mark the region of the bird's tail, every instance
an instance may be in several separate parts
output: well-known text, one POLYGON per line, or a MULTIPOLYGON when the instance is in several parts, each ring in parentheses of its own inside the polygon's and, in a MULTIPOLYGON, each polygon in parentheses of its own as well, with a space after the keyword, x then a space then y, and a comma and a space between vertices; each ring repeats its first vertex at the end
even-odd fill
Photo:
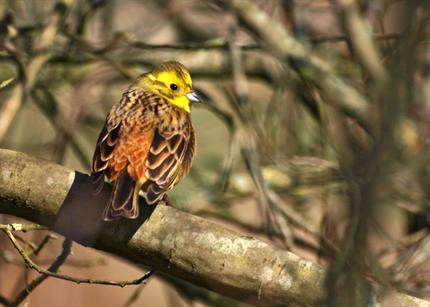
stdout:
POLYGON ((126 168, 124 168, 119 175, 113 187, 111 197, 104 211, 103 215, 103 219, 106 221, 114 220, 122 217, 132 219, 136 219, 139 215, 139 191, 143 183, 135 181, 128 173, 126 168))

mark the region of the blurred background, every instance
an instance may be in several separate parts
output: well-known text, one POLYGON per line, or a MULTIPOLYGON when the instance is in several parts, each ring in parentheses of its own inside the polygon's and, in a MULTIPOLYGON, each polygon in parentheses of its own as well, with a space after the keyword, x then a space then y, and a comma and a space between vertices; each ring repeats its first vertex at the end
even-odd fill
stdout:
MULTIPOLYGON (((197 157, 191 172, 170 194, 174 206, 253 236, 321 264, 328 270, 327 292, 333 304, 346 306, 336 294, 344 290, 356 305, 362 289, 386 287, 424 298, 430 298, 429 176, 430 72, 430 4, 425 1, 269 0, 250 0, 311 52, 302 58, 282 58, 271 49, 264 35, 243 24, 225 0, 168 0, 0 0, 0 146, 52 161, 88 174, 96 140, 109 110, 136 76, 167 60, 177 60, 189 68, 196 89, 205 96, 205 103, 192 108, 192 116, 197 134, 197 157), (331 68, 318 77, 307 71, 306 61, 316 57, 331 68), (348 95, 334 90, 340 82, 352 89, 348 95), (334 79, 334 87, 325 86, 334 79)), ((24 300, 26 306, 243 306, 248 302, 238 302, 162 274, 153 278, 144 286, 115 287, 98 285, 80 285, 49 277, 24 300)), ((141 269, 119 259, 74 243, 72 254, 61 269, 62 273, 74 276, 113 280, 133 280, 142 274, 141 269)), ((27 268, 6 237, 0 234, 0 295, 12 300, 37 274, 27 268)), ((19 239, 39 265, 48 266, 61 250, 62 237, 43 230, 20 235, 19 239)), ((19 222, 17 217, 0 215, 0 224, 19 222)))

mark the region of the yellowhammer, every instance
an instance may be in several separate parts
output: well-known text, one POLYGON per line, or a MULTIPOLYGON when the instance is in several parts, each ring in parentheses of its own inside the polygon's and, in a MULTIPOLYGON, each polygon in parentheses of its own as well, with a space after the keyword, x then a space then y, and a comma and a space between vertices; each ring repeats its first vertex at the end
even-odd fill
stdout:
POLYGON ((192 81, 189 73, 183 65, 177 62, 166 62, 153 70, 140 76, 128 89, 123 95, 121 100, 111 109, 98 139, 93 159, 92 170, 96 194, 102 189, 105 176, 113 185, 112 193, 103 215, 104 220, 112 220, 120 217, 137 218, 139 214, 139 204, 138 199, 140 191, 148 205, 155 204, 163 198, 166 192, 177 183, 189 172, 195 153, 195 135, 190 116, 190 103, 201 101, 192 88, 192 81))

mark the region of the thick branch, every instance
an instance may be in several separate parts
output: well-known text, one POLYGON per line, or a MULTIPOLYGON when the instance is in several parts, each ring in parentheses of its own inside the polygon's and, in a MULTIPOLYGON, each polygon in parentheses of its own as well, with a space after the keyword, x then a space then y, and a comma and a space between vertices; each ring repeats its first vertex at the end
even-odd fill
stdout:
MULTIPOLYGON (((0 149, 0 213, 16 215, 47 226, 77 241, 101 250, 108 251, 124 258, 183 279, 234 298, 244 300, 261 300, 272 304, 277 303, 293 306, 319 306, 324 299, 324 271, 317 265, 303 259, 287 251, 279 250, 268 244, 250 237, 244 236, 201 218, 170 207, 160 205, 153 210, 145 209, 140 220, 131 221, 127 220, 116 223, 101 223, 100 214, 109 193, 109 187, 104 188, 100 197, 92 197, 90 180, 88 176, 76 173, 61 166, 33 158, 21 153, 0 149)), ((389 302, 379 297, 382 306, 392 306, 392 299, 407 306, 430 306, 427 302, 401 294, 394 293, 389 302)))

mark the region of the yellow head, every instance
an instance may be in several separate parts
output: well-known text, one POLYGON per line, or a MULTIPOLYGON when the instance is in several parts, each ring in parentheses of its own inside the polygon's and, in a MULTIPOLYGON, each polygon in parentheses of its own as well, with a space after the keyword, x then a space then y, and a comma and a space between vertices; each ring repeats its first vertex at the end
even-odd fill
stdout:
POLYGON ((190 102, 199 102, 201 101, 197 94, 192 90, 192 81, 189 72, 183 65, 178 62, 170 61, 172 62, 166 62, 157 67, 152 71, 142 75, 136 82, 137 86, 144 88, 166 99, 170 103, 190 113, 190 102))

